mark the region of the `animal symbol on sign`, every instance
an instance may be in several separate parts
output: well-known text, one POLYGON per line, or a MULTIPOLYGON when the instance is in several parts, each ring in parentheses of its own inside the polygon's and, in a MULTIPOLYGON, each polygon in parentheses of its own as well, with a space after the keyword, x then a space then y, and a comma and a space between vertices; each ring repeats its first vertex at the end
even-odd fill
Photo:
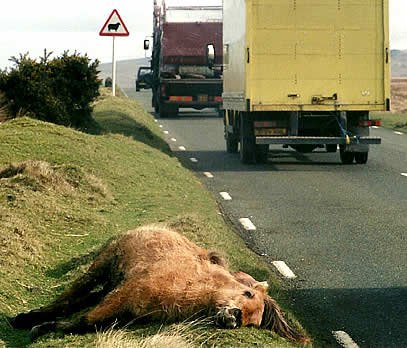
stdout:
POLYGON ((118 29, 121 24, 122 23, 117 23, 115 24, 110 24, 109 23, 108 28, 109 33, 112 29, 113 30, 117 32, 118 29))

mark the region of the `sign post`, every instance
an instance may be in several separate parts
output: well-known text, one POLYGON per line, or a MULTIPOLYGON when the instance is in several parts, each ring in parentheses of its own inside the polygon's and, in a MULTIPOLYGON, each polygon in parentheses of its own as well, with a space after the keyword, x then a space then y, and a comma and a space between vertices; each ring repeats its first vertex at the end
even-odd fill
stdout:
POLYGON ((113 43, 112 52, 112 95, 115 96, 116 84, 116 70, 115 47, 115 36, 129 36, 129 32, 128 30, 116 9, 114 9, 102 28, 99 33, 100 36, 112 36, 113 43))

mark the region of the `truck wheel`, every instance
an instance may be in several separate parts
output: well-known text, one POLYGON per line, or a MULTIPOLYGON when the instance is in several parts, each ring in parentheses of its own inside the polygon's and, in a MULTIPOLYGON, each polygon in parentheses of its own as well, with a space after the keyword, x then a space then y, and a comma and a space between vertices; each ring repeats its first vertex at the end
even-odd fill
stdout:
POLYGON ((226 133, 226 151, 229 153, 237 153, 238 151, 238 141, 232 134, 228 133, 226 133))
POLYGON ((361 153, 355 153, 355 160, 357 164, 366 164, 368 160, 368 152, 363 152, 361 153))
POLYGON ((337 145, 335 144, 326 144, 326 151, 329 153, 335 153, 337 150, 337 145))
POLYGON ((344 146, 341 146, 340 151, 340 158, 342 163, 348 165, 353 163, 355 157, 355 153, 350 152, 346 152, 343 147, 344 146))
POLYGON ((216 108, 216 111, 217 117, 222 118, 224 117, 224 110, 219 108, 216 108))
POLYGON ((268 155, 269 145, 255 145, 256 147, 255 151, 256 161, 258 163, 266 163, 268 159, 268 155))
POLYGON ((253 123, 247 119, 247 113, 240 113, 240 159, 242 163, 247 164, 255 164, 255 142, 253 130, 253 123))
POLYGON ((160 119, 161 118, 167 118, 168 116, 168 111, 166 107, 163 103, 160 103, 159 106, 158 111, 160 119))

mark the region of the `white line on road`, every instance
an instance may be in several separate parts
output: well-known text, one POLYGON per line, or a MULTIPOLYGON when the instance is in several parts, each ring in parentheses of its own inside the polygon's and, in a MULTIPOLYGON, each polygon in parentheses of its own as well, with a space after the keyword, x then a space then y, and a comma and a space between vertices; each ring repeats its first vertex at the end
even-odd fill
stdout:
POLYGON ((204 172, 203 174, 208 178, 214 178, 213 174, 209 172, 204 172))
POLYGON ((396 131, 395 130, 394 134, 401 135, 405 134, 404 133, 396 131))
POLYGON ((343 331, 333 331, 332 333, 335 338, 340 345, 345 348, 359 348, 359 347, 347 333, 343 331))
POLYGON ((166 130, 162 132, 164 132, 164 134, 169 134, 169 131, 166 130))
POLYGON ((273 261, 272 263, 283 276, 287 278, 292 279, 296 278, 296 276, 292 271, 287 265, 284 261, 273 261))
POLYGON ((177 141, 176 138, 171 138, 171 141, 176 142, 177 141))
POLYGON ((221 197, 225 200, 232 200, 232 198, 229 193, 225 192, 220 192, 221 197))
POLYGON ((129 98, 126 92, 121 88, 120 89, 126 98, 129 98))
POLYGON ((194 158, 190 158, 190 161, 194 163, 197 163, 198 161, 198 159, 194 158))
POLYGON ((249 218, 240 218, 239 221, 246 230, 248 230, 252 231, 256 230, 256 228, 254 224, 253 224, 249 218))
POLYGON ((182 151, 186 151, 186 148, 183 146, 179 146, 179 149, 182 151))
POLYGON ((160 128, 163 128, 163 125, 159 125, 160 128))
POLYGON ((372 126, 372 128, 377 129, 381 127, 376 126, 372 126))
POLYGON ((401 173, 402 176, 406 176, 407 178, 407 173, 401 173))

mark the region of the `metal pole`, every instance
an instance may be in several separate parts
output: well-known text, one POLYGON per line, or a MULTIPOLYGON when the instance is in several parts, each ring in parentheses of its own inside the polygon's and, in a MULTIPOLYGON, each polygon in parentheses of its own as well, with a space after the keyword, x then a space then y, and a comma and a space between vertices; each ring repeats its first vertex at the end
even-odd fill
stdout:
POLYGON ((115 52, 115 36, 112 36, 113 40, 112 58, 112 95, 115 96, 116 84, 116 69, 115 52))

